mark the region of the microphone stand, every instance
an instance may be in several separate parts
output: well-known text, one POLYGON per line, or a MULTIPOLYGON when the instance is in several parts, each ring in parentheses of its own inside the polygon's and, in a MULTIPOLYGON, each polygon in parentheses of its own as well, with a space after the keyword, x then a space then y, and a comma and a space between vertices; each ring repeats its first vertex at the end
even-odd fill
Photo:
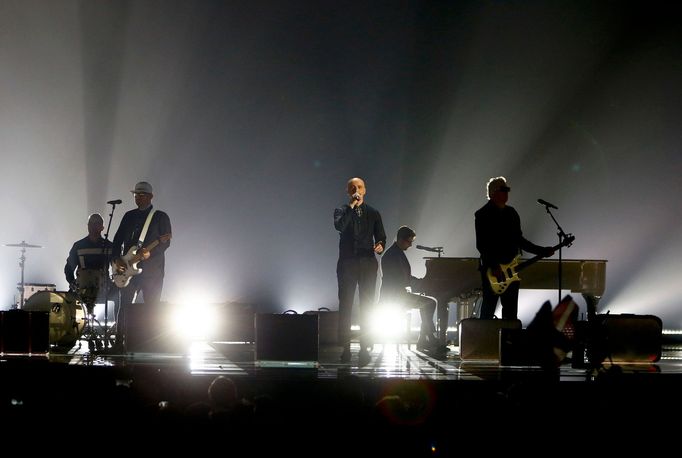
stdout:
POLYGON ((557 235, 559 239, 559 251, 558 274, 558 303, 560 303, 562 299, 561 295, 562 285, 562 254, 563 242, 568 236, 557 221, 551 211, 549 205, 545 205, 546 211, 554 222, 557 227, 557 235))
MULTIPOLYGON (((109 293, 111 278, 109 274, 109 270, 111 265, 112 249, 106 250, 110 228, 114 212, 117 204, 115 203, 109 203, 113 206, 109 215, 109 219, 106 232, 104 235, 104 242, 106 257, 106 262, 102 272, 104 281, 105 314, 104 323, 104 347, 106 350, 109 346, 109 342, 110 336, 108 322, 108 309, 109 293)), ((120 290, 119 293, 118 291, 120 301, 120 290)))

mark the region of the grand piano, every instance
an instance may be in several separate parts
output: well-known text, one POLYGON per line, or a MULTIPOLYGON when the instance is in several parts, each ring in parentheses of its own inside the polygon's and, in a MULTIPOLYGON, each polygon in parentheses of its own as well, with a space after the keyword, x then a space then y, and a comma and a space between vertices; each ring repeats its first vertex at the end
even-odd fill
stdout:
MULTIPOLYGON (((481 287, 481 278, 478 269, 479 258, 461 258, 425 257, 426 273, 424 277, 423 290, 427 295, 435 297, 438 301, 438 327, 441 340, 445 342, 448 322, 448 302, 469 295, 481 287)), ((594 318, 597 304, 605 289, 605 276, 606 260, 582 260, 564 259, 561 263, 561 289, 582 294, 587 304, 588 319, 594 318)), ((558 259, 543 259, 532 264, 519 273, 522 289, 559 289, 558 259)))

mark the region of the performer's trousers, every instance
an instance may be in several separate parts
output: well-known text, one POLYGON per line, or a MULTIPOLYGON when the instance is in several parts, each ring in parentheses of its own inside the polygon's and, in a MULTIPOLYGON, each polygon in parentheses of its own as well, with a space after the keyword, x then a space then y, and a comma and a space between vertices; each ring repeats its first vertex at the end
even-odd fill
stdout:
POLYGON ((337 272, 339 307, 339 323, 338 338, 341 345, 347 348, 350 343, 350 337, 351 315, 357 286, 359 294, 359 303, 360 325, 361 330, 360 339, 361 348, 369 348, 373 343, 369 331, 370 326, 369 317, 375 301, 376 282, 378 263, 375 256, 369 257, 359 257, 339 259, 337 263, 337 272))

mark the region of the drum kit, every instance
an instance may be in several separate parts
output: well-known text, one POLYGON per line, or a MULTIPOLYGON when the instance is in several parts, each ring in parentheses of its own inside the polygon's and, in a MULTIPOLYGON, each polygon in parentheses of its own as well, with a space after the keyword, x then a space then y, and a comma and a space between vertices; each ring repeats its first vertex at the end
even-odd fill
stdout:
POLYGON ((80 338, 86 324, 86 313, 76 295, 70 292, 39 291, 28 298, 24 304, 23 310, 45 312, 49 312, 49 344, 60 347, 73 347, 80 338))
POLYGON ((26 288, 34 284, 27 284, 24 277, 27 248, 42 248, 42 246, 23 242, 19 243, 7 244, 2 246, 21 248, 21 255, 19 259, 19 264, 21 272, 21 281, 18 285, 20 297, 16 307, 31 312, 49 312, 49 345, 64 348, 71 348, 82 339, 87 340, 90 351, 98 350, 107 345, 109 337, 105 320, 104 333, 102 327, 95 317, 94 309, 98 294, 106 276, 99 270, 78 270, 77 288, 73 291, 55 291, 50 288, 46 288, 26 297, 26 288))

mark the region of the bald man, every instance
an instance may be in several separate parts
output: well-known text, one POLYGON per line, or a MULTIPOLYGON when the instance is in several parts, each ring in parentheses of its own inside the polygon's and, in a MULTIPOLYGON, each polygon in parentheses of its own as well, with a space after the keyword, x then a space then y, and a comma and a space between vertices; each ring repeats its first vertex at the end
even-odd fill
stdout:
POLYGON ((337 272, 339 307, 339 322, 338 337, 343 350, 341 361, 345 363, 350 362, 350 337, 351 315, 356 288, 359 292, 359 306, 361 330, 359 360, 361 365, 367 364, 371 358, 368 350, 372 345, 372 340, 369 334, 369 312, 374 302, 378 265, 376 255, 383 253, 386 242, 386 237, 380 213, 365 202, 366 188, 363 179, 355 177, 348 180, 346 190, 349 197, 348 203, 334 210, 334 227, 340 234, 337 272))
POLYGON ((109 279, 109 265, 108 261, 112 251, 112 242, 104 239, 101 235, 104 228, 104 222, 101 214, 95 213, 89 216, 87 223, 88 235, 74 243, 68 255, 64 269, 64 273, 71 290, 80 294, 82 299, 87 305, 89 314, 93 313, 94 305, 97 299, 103 300, 103 283, 109 279))

